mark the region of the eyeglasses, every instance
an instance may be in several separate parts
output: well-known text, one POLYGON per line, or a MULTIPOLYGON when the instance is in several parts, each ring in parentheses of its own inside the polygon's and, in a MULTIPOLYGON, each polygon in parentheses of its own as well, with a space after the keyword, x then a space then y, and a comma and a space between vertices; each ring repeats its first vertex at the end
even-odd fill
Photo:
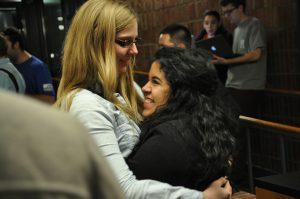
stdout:
POLYGON ((142 43, 142 39, 140 38, 135 38, 135 40, 129 39, 123 39, 125 40, 119 39, 115 39, 115 43, 116 43, 120 46, 125 48, 126 47, 130 47, 134 44, 139 45, 142 43))
POLYGON ((236 9, 238 8, 233 8, 228 10, 222 12, 222 13, 224 16, 228 16, 236 9))

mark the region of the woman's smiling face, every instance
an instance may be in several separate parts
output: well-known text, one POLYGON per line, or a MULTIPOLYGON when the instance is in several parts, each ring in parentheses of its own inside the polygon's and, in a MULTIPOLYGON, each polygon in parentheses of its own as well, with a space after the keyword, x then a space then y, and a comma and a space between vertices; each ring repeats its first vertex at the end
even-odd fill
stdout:
MULTIPOLYGON (((131 58, 137 55, 138 54, 138 50, 136 44, 134 43, 129 44, 131 45, 125 46, 121 46, 120 44, 116 43, 115 42, 116 55, 117 59, 118 69, 119 73, 125 73, 127 69, 127 68, 130 64, 131 60, 131 58)), ((138 28, 137 21, 134 21, 129 27, 121 31, 116 34, 116 40, 129 41, 135 41, 138 37, 138 28)))
POLYGON ((144 87, 142 89, 144 93, 145 97, 144 104, 144 109, 142 113, 143 117, 148 117, 154 113, 157 109, 163 106, 167 103, 169 96, 170 91, 170 87, 168 82, 165 77, 165 73, 160 69, 160 62, 156 61, 152 63, 151 68, 149 72, 149 77, 148 81, 144 87))

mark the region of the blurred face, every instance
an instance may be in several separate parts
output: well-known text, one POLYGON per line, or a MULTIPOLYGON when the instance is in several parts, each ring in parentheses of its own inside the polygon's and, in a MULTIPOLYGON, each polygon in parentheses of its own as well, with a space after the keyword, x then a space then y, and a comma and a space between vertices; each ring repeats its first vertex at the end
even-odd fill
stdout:
POLYGON ((138 50, 136 44, 136 43, 138 36, 138 26, 136 21, 134 21, 129 27, 117 33, 116 36, 115 47, 117 60, 118 68, 119 73, 125 73, 127 69, 131 62, 131 58, 132 58, 138 54, 138 50))
POLYGON ((158 61, 156 61, 152 63, 151 68, 149 72, 149 77, 148 81, 144 87, 142 89, 144 93, 145 97, 144 104, 143 103, 144 109, 142 113, 143 117, 148 117, 154 113, 158 108, 163 106, 167 103, 169 96, 170 91, 170 87, 165 77, 164 71, 160 70, 160 65, 158 61))
POLYGON ((214 37, 216 32, 218 28, 220 23, 219 22, 215 16, 208 15, 204 17, 203 27, 206 31, 209 37, 214 37))
POLYGON ((18 54, 16 49, 16 45, 18 45, 18 43, 13 44, 6 35, 5 37, 5 41, 7 46, 7 54, 10 60, 13 62, 17 59, 18 54))
POLYGON ((158 42, 160 47, 175 47, 175 45, 171 40, 171 38, 169 34, 160 34, 159 39, 159 41, 158 42))
POLYGON ((243 10, 242 6, 240 6, 237 8, 232 5, 233 4, 229 4, 226 6, 222 7, 222 11, 224 15, 228 20, 229 18, 230 23, 237 25, 238 25, 241 19, 240 20, 241 14, 242 12, 243 14, 243 10))

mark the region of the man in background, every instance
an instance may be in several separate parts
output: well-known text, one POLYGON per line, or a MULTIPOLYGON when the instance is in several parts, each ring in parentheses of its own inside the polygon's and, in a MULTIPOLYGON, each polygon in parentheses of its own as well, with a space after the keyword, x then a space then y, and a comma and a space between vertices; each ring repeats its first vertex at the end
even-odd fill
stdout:
POLYGON ((26 89, 25 94, 30 95, 30 96, 45 102, 52 104, 55 99, 54 89, 53 88, 51 75, 49 70, 47 66, 40 60, 25 50, 25 42, 21 33, 21 32, 14 28, 7 28, 3 33, 6 39, 8 48, 7 53, 10 59, 17 69, 22 74, 26 84, 26 89))
MULTIPOLYGON (((233 53, 241 55, 233 58, 225 58, 214 56, 213 63, 218 64, 231 65, 228 69, 228 77, 226 82, 226 86, 232 96, 240 106, 243 115, 256 117, 260 103, 262 99, 262 92, 265 87, 266 79, 266 69, 267 65, 266 60, 266 40, 265 29, 261 22, 257 18, 246 15, 245 11, 246 7, 246 0, 221 0, 220 3, 222 11, 226 18, 228 18, 231 23, 237 26, 234 31, 233 38, 233 53)), ((239 153, 233 164, 234 169, 232 174, 233 180, 238 186, 240 188, 247 186, 247 170, 246 159, 247 155, 245 131, 242 127, 237 137, 239 150, 239 153)))
POLYGON ((25 93, 25 82, 22 76, 19 72, 10 61, 8 58, 7 53, 7 46, 5 38, 1 33, 0 35, 0 88, 11 91, 23 94, 25 93))
POLYGON ((172 47, 187 48, 191 48, 192 40, 192 35, 188 28, 182 25, 178 24, 172 24, 167 26, 160 32, 159 39, 158 43, 160 47, 172 47))
POLYGON ((242 114, 247 115, 254 116, 256 115, 261 93, 261 91, 265 88, 266 78, 266 41, 265 30, 261 22, 257 18, 249 16, 245 14, 246 2, 245 0, 221 0, 220 2, 223 14, 229 19, 232 24, 237 25, 234 31, 233 46, 233 52, 242 56, 231 58, 225 58, 214 56, 215 60, 213 60, 213 64, 218 64, 231 65, 228 69, 228 77, 226 82, 226 86, 241 108, 242 114))

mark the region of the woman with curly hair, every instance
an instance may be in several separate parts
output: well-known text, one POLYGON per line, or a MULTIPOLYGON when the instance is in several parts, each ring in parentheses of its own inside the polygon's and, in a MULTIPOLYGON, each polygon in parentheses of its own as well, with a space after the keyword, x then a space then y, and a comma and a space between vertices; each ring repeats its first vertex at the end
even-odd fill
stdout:
POLYGON ((146 118, 142 125, 140 141, 126 161, 135 174, 138 179, 153 179, 165 182, 175 186, 183 186, 194 189, 203 190, 209 186, 213 181, 223 176, 228 176, 235 149, 235 140, 232 134, 236 130, 237 126, 236 119, 231 117, 222 106, 215 95, 217 87, 217 77, 215 71, 207 67, 205 58, 197 56, 198 54, 191 50, 185 50, 174 48, 164 48, 159 50, 156 54, 149 73, 149 79, 146 85, 142 89, 145 95, 144 108, 142 114, 146 118))

